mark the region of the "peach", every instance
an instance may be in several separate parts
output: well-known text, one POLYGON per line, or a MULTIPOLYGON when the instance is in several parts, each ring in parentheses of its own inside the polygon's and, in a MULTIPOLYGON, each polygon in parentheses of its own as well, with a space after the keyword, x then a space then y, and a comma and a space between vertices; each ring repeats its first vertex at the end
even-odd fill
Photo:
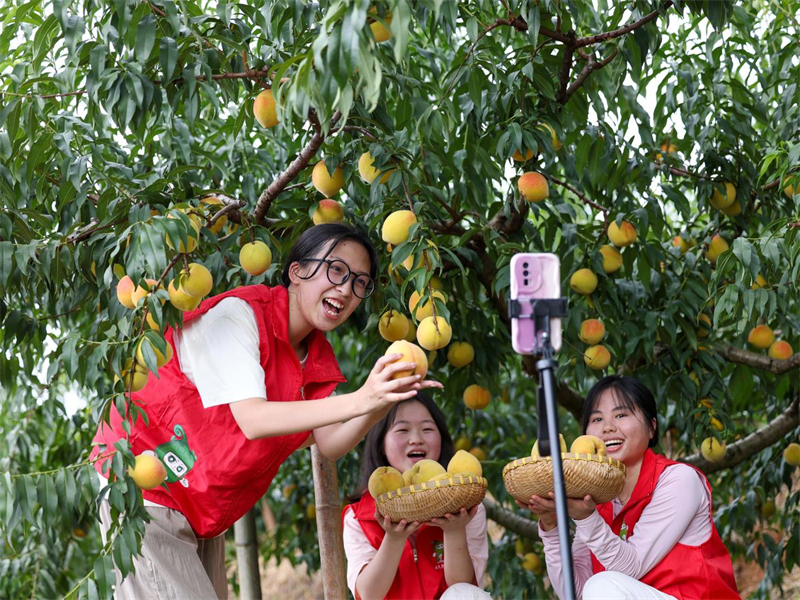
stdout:
POLYGON ((588 268, 582 268, 575 272, 570 279, 570 285, 573 290, 579 294, 588 295, 594 292, 598 284, 597 276, 588 268))
POLYGON ((411 362, 416 363, 415 368, 398 372, 393 375, 392 379, 396 379, 406 377, 415 374, 419 374, 423 379, 427 373, 428 367, 428 361, 426 356, 422 349, 417 345, 405 340, 400 340, 391 344, 386 351, 384 355, 397 354, 403 355, 394 362, 411 362))
POLYGON ((397 245, 401 244, 409 239, 410 228, 418 222, 416 216, 411 210, 400 210, 391 213, 385 220, 382 226, 381 236, 384 241, 390 244, 397 245))
POLYGON ((133 467, 129 467, 127 472, 134 482, 140 489, 149 490, 159 486, 167 478, 167 472, 165 467, 158 457, 153 454, 145 453, 135 456, 135 463, 133 467))
POLYGON ((380 335, 387 341, 394 342, 405 339, 408 332, 408 328, 409 320, 403 314, 391 309, 382 314, 380 318, 378 327, 380 335))
POLYGON ((712 327, 712 319, 708 315, 703 313, 699 315, 698 320, 699 325, 697 332, 697 338, 704 338, 708 336, 710 332, 710 328, 712 327))
POLYGON ((437 350, 444 347, 450 342, 452 335, 452 328, 442 316, 435 317, 431 316, 422 320, 417 329, 417 340, 420 346, 427 350, 437 350))
POLYGON ((773 331, 766 325, 761 324, 750 330, 748 337, 748 342, 757 348, 762 349, 766 349, 770 347, 775 340, 773 331))
POLYGON ((713 236, 706 252, 706 256, 711 262, 715 264, 719 256, 729 249, 729 244, 723 237, 718 234, 713 236))
POLYGON ((638 235, 635 226, 629 222, 623 221, 618 225, 616 221, 612 221, 608 228, 607 234, 610 241, 616 246, 621 248, 633 244, 636 240, 638 235))
POLYGON ((192 262, 189 266, 188 272, 184 271, 182 274, 181 287, 185 293, 194 298, 202 298, 209 294, 213 286, 213 278, 209 270, 201 264, 192 262))
POLYGON ((769 346, 768 354, 772 359, 785 360, 789 358, 793 355, 793 350, 790 344, 785 341, 776 341, 769 346))
MULTIPOLYGON (((392 37, 392 33, 387 27, 391 25, 392 19, 392 13, 387 10, 382 18, 385 24, 375 20, 374 17, 369 17, 369 26, 376 42, 381 43, 388 40, 392 37)), ((377 9, 373 6, 367 13, 371 15, 378 16, 377 9)))
POLYGON ((720 443, 715 437, 707 437, 701 444, 701 454, 708 461, 713 463, 721 461, 724 457, 726 452, 726 445, 724 441, 720 443))
POLYGON ((538 127, 545 130, 549 132, 551 136, 551 143, 553 148, 557 153, 562 147, 562 142, 561 142, 552 126, 547 123, 542 122, 538 124, 538 127))
POLYGON ((168 341, 166 345, 166 354, 162 353, 149 339, 145 337, 138 343, 136 351, 136 359, 139 364, 146 365, 143 352, 143 345, 146 344, 150 346, 156 357, 156 364, 158 368, 160 368, 167 364, 173 357, 173 351, 172 346, 168 341))
POLYGON ((434 477, 442 474, 446 472, 445 468, 435 460, 428 459, 424 459, 417 462, 403 474, 403 477, 405 485, 414 485, 423 483, 429 481, 434 477))
POLYGON ((713 207, 720 210, 730 207, 734 202, 736 198, 736 188, 732 183, 726 182, 723 187, 721 183, 715 183, 713 193, 710 202, 713 207), (720 190, 724 187, 725 194, 724 197, 720 190))
POLYGON ((132 279, 126 275, 121 279, 120 279, 117 285, 116 292, 117 297, 120 303, 127 308, 132 309, 136 308, 136 304, 132 301, 131 296, 135 288, 132 279))
POLYGON ((603 257, 603 269, 607 274, 614 273, 622 267, 623 261, 621 254, 616 248, 610 245, 602 245, 599 250, 603 257))
POLYGON ((145 279, 146 285, 139 285, 132 291, 130 296, 131 302, 134 306, 138 306, 140 301, 153 291, 155 291, 157 282, 156 280, 147 278, 149 279, 145 279))
POLYGON ((344 218, 344 209, 342 204, 335 200, 331 199, 324 199, 319 202, 317 207, 312 215, 312 220, 315 225, 326 223, 342 222, 344 218))
POLYGON ((397 490, 405 485, 404 479, 402 473, 390 466, 382 466, 374 470, 368 481, 368 489, 371 496, 376 499, 383 494, 397 490))
POLYGON ((478 477, 482 477, 482 467, 480 462, 476 457, 465 450, 458 450, 448 464, 446 471, 452 474, 460 474, 473 475, 478 477))
POLYGON ((446 303, 447 298, 443 292, 434 289, 428 300, 421 304, 420 303, 422 296, 419 292, 415 291, 411 294, 408 305, 410 314, 418 320, 424 319, 433 315, 433 304, 430 298, 438 298, 441 302, 446 303))
POLYGON ((580 327, 579 338, 585 343, 592 345, 597 344, 604 338, 606 331, 602 322, 597 319, 587 319, 582 322, 580 327))
POLYGON ((239 257, 240 264, 243 270, 253 277, 262 274, 270 267, 272 260, 272 253, 268 245, 258 239, 256 241, 244 244, 240 250, 239 257))
POLYGON ((394 169, 385 170, 382 175, 379 170, 374 167, 375 160, 369 152, 364 152, 360 157, 358 161, 358 170, 361 177, 367 184, 372 184, 374 180, 380 176, 379 183, 383 184, 387 183, 394 169))
POLYGON ((584 353, 584 360, 587 366, 598 371, 604 369, 609 365, 611 358, 610 353, 606 347, 602 345, 596 345, 588 348, 584 353))
POLYGON ((260 125, 265 128, 271 128, 278 124, 278 120, 275 100, 271 89, 261 91, 254 101, 253 106, 253 112, 254 116, 260 125))
POLYGON ((474 359, 475 354, 473 346, 467 342, 457 342, 452 343, 449 348, 447 357, 450 364, 455 368, 461 368, 471 363, 474 359))
POLYGON ((800 466, 800 444, 794 442, 789 444, 788 444, 783 453, 784 460, 791 466, 800 466))
MULTIPOLYGON (((563 453, 567 452, 567 447, 565 439, 563 435, 559 433, 559 440, 560 452, 563 453)), ((531 455, 534 458, 539 458, 540 456, 538 445, 538 439, 534 444, 532 448, 531 455)))
POLYGON ((524 158, 520 150, 515 150, 513 154, 512 153, 512 158, 516 161, 520 162, 524 162, 528 161, 532 159, 534 155, 533 149, 527 149, 525 154, 524 158))
POLYGON ((680 254, 683 255, 692 247, 694 246, 695 242, 693 238, 686 239, 679 235, 673 238, 672 245, 680 249, 680 254))
POLYGON ((180 283, 178 278, 171 281, 168 287, 168 292, 171 304, 180 311, 191 311, 198 307, 203 298, 198 298, 188 295, 179 285, 180 283))
POLYGON ((319 193, 328 198, 334 196, 339 192, 344 185, 345 181, 343 172, 340 166, 336 166, 332 175, 328 170, 324 160, 316 163, 312 171, 312 183, 319 193))
POLYGON ((582 435, 574 440, 570 448, 570 453, 583 454, 595 454, 601 456, 607 455, 607 450, 604 442, 598 437, 591 435, 582 435))
POLYGON ((490 391, 476 384, 472 384, 465 389, 463 393, 463 400, 466 406, 471 409, 476 410, 484 409, 489 405, 491 398, 490 391))
POLYGON ((518 179, 518 189, 520 194, 525 201, 537 203, 549 197, 549 188, 547 179, 539 173, 533 172, 526 172, 518 179))

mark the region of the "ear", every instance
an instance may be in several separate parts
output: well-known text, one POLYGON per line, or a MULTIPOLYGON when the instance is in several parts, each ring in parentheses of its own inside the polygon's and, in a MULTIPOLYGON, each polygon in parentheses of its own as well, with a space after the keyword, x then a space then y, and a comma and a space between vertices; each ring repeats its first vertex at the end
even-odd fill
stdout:
POLYGON ((288 273, 291 284, 298 284, 303 280, 299 276, 299 272, 301 268, 300 263, 295 261, 290 265, 288 273))
POLYGON ((650 438, 650 439, 654 439, 653 438, 657 429, 657 419, 653 418, 655 419, 651 419, 650 438))

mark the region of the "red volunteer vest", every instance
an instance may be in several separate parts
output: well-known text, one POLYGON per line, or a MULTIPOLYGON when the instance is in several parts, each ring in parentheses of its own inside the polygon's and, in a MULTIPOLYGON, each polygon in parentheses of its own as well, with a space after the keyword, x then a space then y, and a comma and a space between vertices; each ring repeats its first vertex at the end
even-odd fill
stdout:
MULTIPOLYGON (((384 599, 388 600, 434 600, 439 598, 447 588, 444 574, 443 531, 435 526, 422 525, 417 531, 414 546, 407 540, 391 587, 384 599)), ((359 502, 347 506, 343 512, 343 519, 348 509, 352 509, 356 518, 370 543, 374 548, 379 549, 385 533, 374 517, 376 508, 374 498, 366 491, 359 502)))
MULTIPOLYGON (((730 556, 715 527, 712 515, 710 511, 712 530, 708 540, 699 546, 689 546, 677 543, 663 559, 639 580, 661 591, 682 600, 740 600, 737 589, 730 556)), ((638 480, 631 497, 617 516, 613 518, 613 504, 609 502, 599 505, 597 510, 616 535, 620 535, 624 523, 627 528, 627 539, 633 535, 635 526, 642 513, 651 500, 657 481, 666 467, 677 463, 648 449, 644 457, 638 480)), ((592 553, 593 572, 596 573, 605 570, 592 553)), ((711 488, 704 474, 696 468, 702 477, 711 494, 711 488)))
MULTIPOLYGON (((166 490, 159 488, 143 492, 144 499, 181 511, 199 538, 211 538, 223 533, 264 495, 282 462, 308 438, 310 431, 250 441, 241 431, 228 405, 204 408, 198 390, 180 370, 177 358, 173 359, 159 370, 158 378, 151 373, 146 386, 131 398, 148 414, 149 426, 140 418, 131 427, 129 442, 135 456, 147 450, 157 455, 167 468, 166 490)), ((198 317, 229 296, 246 300, 253 310, 258 325, 260 362, 265 374, 265 382, 269 401, 291 402, 328 397, 339 382, 344 382, 331 347, 320 330, 315 330, 307 337, 308 357, 303 370, 288 340, 288 294, 286 288, 256 285, 237 288, 203 301, 199 309, 184 314, 184 324, 198 317)), ((110 414, 110 427, 102 422, 94 439, 93 458, 99 455, 104 444, 108 448, 125 436, 119 413, 113 407, 110 414)), ((168 328, 164 337, 174 348, 172 328, 168 328)), ((95 463, 98 472, 106 476, 103 460, 95 463)))

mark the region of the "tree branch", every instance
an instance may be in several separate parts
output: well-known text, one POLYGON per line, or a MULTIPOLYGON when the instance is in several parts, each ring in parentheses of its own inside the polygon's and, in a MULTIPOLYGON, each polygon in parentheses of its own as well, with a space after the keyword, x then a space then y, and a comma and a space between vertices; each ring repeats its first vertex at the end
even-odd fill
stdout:
POLYGON ((615 48, 611 55, 607 58, 597 62, 591 55, 587 55, 581 51, 582 55, 586 56, 587 62, 579 75, 566 90, 562 104, 565 104, 570 98, 583 84, 592 72, 601 69, 611 62, 618 54, 618 48, 615 48))
POLYGON ((592 201, 581 192, 569 184, 557 178, 544 173, 542 173, 543 176, 554 183, 569 190, 585 203, 604 213, 608 213, 608 209, 592 201))
POLYGON ((687 457, 681 460, 696 467, 708 474, 733 467, 745 461, 757 453, 772 445, 800 425, 800 395, 797 395, 787 410, 763 427, 744 438, 727 446, 725 456, 721 461, 714 463, 709 462, 698 453, 687 457))
POLYGON ((564 44, 564 54, 562 58, 562 62, 558 77, 559 83, 559 88, 555 99, 560 103, 564 104, 569 100, 566 95, 572 67, 572 60, 576 45, 575 32, 571 29, 568 33, 568 39, 564 44))
MULTIPOLYGON (((611 39, 623 36, 639 28, 657 18, 662 11, 660 10, 655 10, 637 21, 618 29, 590 36, 576 40, 575 45, 579 48, 598 43, 611 39)), ((672 0, 667 0, 661 8, 665 11, 673 5, 672 0)))
POLYGON ((715 352, 730 362, 733 362, 768 371, 777 375, 783 374, 789 371, 800 367, 800 352, 796 353, 787 359, 783 360, 778 359, 774 359, 768 356, 728 345, 715 345, 713 348, 715 352))
POLYGON ((487 517, 508 530, 525 537, 535 540, 539 540, 538 527, 538 521, 526 518, 506 508, 495 500, 485 497, 482 503, 486 511, 487 517))
MULTIPOLYGON (((284 172, 279 175, 259 197, 254 214, 255 223, 262 223, 273 201, 286 187, 289 183, 301 170, 305 168, 321 146, 325 138, 324 133, 320 131, 313 134, 306 145, 296 158, 287 168, 284 172)), ((334 126, 341 116, 341 112, 337 110, 331 119, 330 126, 334 126)))

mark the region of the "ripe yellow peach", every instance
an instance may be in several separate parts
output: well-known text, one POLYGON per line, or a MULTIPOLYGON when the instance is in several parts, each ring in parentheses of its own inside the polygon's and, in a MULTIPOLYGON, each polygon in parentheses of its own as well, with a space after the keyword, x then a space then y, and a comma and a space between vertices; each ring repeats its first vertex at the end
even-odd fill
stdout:
MULTIPOLYGON (((409 312, 419 321, 424 319, 433 315, 433 303, 430 298, 420 305, 420 300, 422 296, 418 291, 413 291, 409 299, 409 312)), ((447 298, 443 292, 434 289, 431 295, 433 298, 437 298, 441 300, 441 302, 446 303, 447 298)))
POLYGON ((710 423, 713 428, 719 432, 722 432, 724 429, 724 424, 718 419, 714 417, 710 417, 710 423))
POLYGON ((482 462, 486 461, 487 455, 485 451, 481 447, 477 446, 470 449, 469 453, 482 462))
POLYGON ((467 342, 453 342, 448 349, 448 362, 455 368, 461 368, 471 363, 474 359, 474 349, 472 345, 467 342))
POLYGON ((513 154, 512 153, 512 158, 516 161, 521 162, 525 162, 532 159, 534 155, 533 149, 527 149, 524 158, 520 150, 515 150, 513 154))
POLYGON ((368 489, 371 496, 376 499, 383 494, 397 490, 405 485, 402 473, 390 466, 382 466, 374 470, 368 481, 368 489))
POLYGON ((267 244, 259 240, 244 244, 240 250, 239 257, 240 264, 243 270, 253 277, 262 274, 270 267, 272 260, 272 252, 267 244))
POLYGON ((710 462, 719 462, 724 458, 726 451, 726 445, 724 441, 720 443, 715 437, 707 437, 701 444, 701 453, 704 458, 710 462))
POLYGON ((755 280, 751 286, 753 290, 765 287, 768 285, 766 279, 760 274, 758 274, 755 280))
POLYGON ((774 359, 783 360, 790 358, 793 354, 793 350, 790 344, 785 341, 776 341, 770 345, 768 352, 769 356, 774 359))
POLYGON ((452 331, 451 327, 443 317, 439 316, 435 317, 431 316, 422 320, 417 329, 417 340, 420 346, 427 350, 437 350, 444 347, 450 342, 452 335, 452 331))
POLYGON ((538 576, 544 575, 545 568, 541 558, 536 554, 532 552, 529 552, 523 555, 522 567, 526 570, 533 573, 538 576))
POLYGON ((143 338, 137 345, 136 354, 136 359, 139 364, 145 365, 143 350, 143 345, 146 344, 152 349, 156 357, 156 364, 158 368, 160 368, 167 364, 173 357, 173 349, 171 344, 167 341, 166 348, 166 354, 162 353, 148 338, 143 338))
POLYGON ((730 217, 734 217, 739 215, 742 211, 742 207, 740 201, 734 201, 730 206, 720 209, 726 216, 730 217))
POLYGON ((394 245, 398 245, 408 240, 410 228, 418 222, 416 216, 411 210, 400 210, 392 213, 386 218, 383 224, 381 233, 383 241, 394 245))
MULTIPOLYGON (((800 194, 800 186, 795 187, 795 186, 790 184, 785 187, 783 191, 787 198, 792 199, 796 192, 800 194)), ((785 182, 788 181, 788 178, 783 181, 785 182)))
POLYGON ((404 315, 394 310, 390 309, 381 316, 379 322, 379 334, 386 340, 392 342, 405 339, 408 332, 408 327, 409 321, 404 315))
POLYGON ((731 183, 727 181, 724 185, 725 195, 721 194, 722 184, 715 184, 712 196, 710 202, 714 208, 721 210, 730 207, 734 202, 736 198, 736 187, 731 183))
POLYGON ((579 337, 583 342, 591 345, 598 344, 604 337, 606 332, 605 327, 601 321, 597 319, 587 319, 582 322, 580 328, 579 337))
POLYGON ((423 483, 429 481, 436 476, 446 472, 445 468, 435 460, 428 459, 424 459, 417 462, 403 474, 403 477, 405 485, 414 485, 423 483))
POLYGON ((472 446, 471 442, 469 438, 465 436, 461 436, 455 440, 454 445, 454 449, 457 451, 461 450, 468 451, 472 446))
POLYGON ((413 374, 417 374, 424 378, 427 373, 428 367, 428 361, 426 356, 422 349, 417 345, 405 340, 400 340, 391 344, 386 350, 385 355, 396 354, 403 354, 396 362, 414 362, 416 367, 412 370, 406 370, 395 373, 392 379, 396 379, 406 377, 413 374))
MULTIPOLYGON (((149 372, 145 364, 137 363, 131 374, 131 367, 133 364, 133 358, 127 358, 125 365, 121 372, 121 377, 126 391, 130 388, 133 392, 137 392, 144 388, 148 381, 149 372)), ((115 376, 115 381, 121 379, 115 376)))
POLYGON ((607 274, 614 273, 622 267, 623 261, 621 254, 616 248, 610 245, 602 245, 599 250, 603 257, 603 269, 607 274))
POLYGON ((749 343, 759 349, 766 349, 770 347, 775 340, 773 331, 766 325, 759 325, 749 331, 748 340, 749 343))
POLYGON ((408 319, 408 332, 404 339, 409 342, 416 342, 416 326, 412 319, 408 319))
POLYGON ((145 279, 146 285, 139 285, 132 291, 130 297, 131 303, 135 306, 139 306, 139 301, 146 297, 147 295, 156 290, 157 281, 153 279, 145 279))
POLYGON ((186 293, 182 288, 178 286, 179 280, 176 278, 171 281, 168 287, 168 292, 171 304, 180 311, 191 311, 198 307, 203 298, 196 298, 186 293))
POLYGON ((706 252, 706 256, 711 262, 715 264, 718 257, 729 249, 729 244, 723 237, 718 234, 713 236, 706 252))
POLYGON ((542 122, 538 124, 538 127, 545 130, 549 132, 551 136, 551 143, 553 148, 557 153, 562 147, 562 142, 561 142, 552 126, 547 123, 542 122))
POLYGON ((579 294, 588 295, 594 292, 598 284, 597 276, 588 268, 582 268, 575 272, 570 279, 570 285, 573 290, 579 294))
POLYGON ((604 442, 598 437, 591 435, 582 435, 574 440, 570 448, 570 452, 573 453, 595 454, 601 456, 607 455, 607 450, 604 442))
POLYGON ((710 332, 712 325, 712 320, 707 314, 703 313, 699 315, 698 320, 699 325, 697 332, 697 338, 704 338, 708 336, 710 332))
POLYGON ((596 370, 601 370, 606 368, 610 362, 611 358, 610 353, 606 347, 602 345, 596 345, 588 348, 584 353, 584 360, 587 366, 596 370))
POLYGON ((476 410, 484 409, 489 405, 491 398, 490 391, 476 384, 472 384, 465 389, 463 395, 463 399, 466 406, 471 409, 476 410))
POLYGON ((330 198, 336 195, 344 185, 345 181, 343 172, 340 166, 336 167, 332 175, 331 175, 326 166, 324 160, 320 160, 314 167, 312 171, 312 183, 317 190, 326 198, 330 198))
MULTIPOLYGON (((201 218, 196 214, 192 213, 188 213, 189 222, 191 227, 194 232, 194 237, 190 234, 187 233, 187 242, 179 241, 178 253, 191 253, 198 247, 200 232, 203 224, 201 218)), ((174 250, 175 248, 172 241, 168 235, 166 241, 168 247, 174 250)), ((168 217, 174 219, 178 218, 173 214, 169 214, 168 217)), ((187 213, 182 209, 177 209, 181 212, 187 213)))
MULTIPOLYGON (((376 42, 381 43, 388 40, 392 37, 392 34, 388 27, 391 25, 392 19, 392 12, 387 10, 383 17, 384 24, 377 21, 373 17, 369 17, 369 26, 376 42)), ((369 14, 372 15, 377 16, 377 9, 373 7, 369 10, 369 14)))
POLYGON ((683 255, 695 244, 695 240, 691 237, 688 241, 679 235, 673 238, 672 245, 680 249, 680 254, 683 255))
POLYGON ((129 467, 127 472, 134 482, 140 489, 149 490, 159 486, 167 478, 167 472, 165 467, 158 457, 152 454, 143 453, 135 457, 135 463, 133 467, 129 467))
POLYGON ((387 170, 382 174, 374 165, 375 160, 369 152, 364 152, 360 157, 358 161, 358 170, 361 177, 367 184, 372 184, 375 179, 380 175, 379 183, 383 184, 387 183, 394 169, 387 170))
POLYGON ((319 202, 317 207, 312 215, 312 220, 316 226, 317 225, 325 223, 331 223, 342 222, 344 218, 344 209, 342 204, 335 200, 329 199, 324 199, 319 202))
POLYGON ((447 472, 454 474, 462 474, 473 475, 478 477, 482 477, 482 467, 480 462, 476 457, 465 450, 458 450, 450 461, 447 466, 447 472))
POLYGON ((135 288, 132 279, 126 275, 121 279, 120 279, 117 285, 116 292, 117 297, 120 303, 127 308, 132 309, 136 308, 136 304, 132 301, 131 296, 135 288))
POLYGON ((545 199, 549 196, 549 188, 547 179, 539 173, 533 172, 526 172, 518 179, 518 189, 521 196, 526 202, 539 202, 545 199))
POLYGON ((629 222, 623 220, 618 226, 616 221, 612 221, 608 228, 607 235, 612 244, 619 248, 628 246, 632 244, 636 241, 638 235, 635 226, 629 222))
MULTIPOLYGON (((217 211, 221 208, 223 208, 225 203, 220 199, 214 196, 210 196, 200 200, 200 206, 217 207, 212 210, 217 211)), ((228 220, 226 215, 223 215, 208 227, 216 235, 218 235, 226 224, 228 220)))
POLYGON ((792 466, 800 466, 800 444, 794 442, 789 444, 788 444, 783 453, 783 456, 786 463, 792 466))
POLYGON ((278 124, 278 120, 275 100, 271 89, 261 91, 254 101, 253 106, 253 112, 254 116, 260 125, 265 128, 271 128, 278 124))
MULTIPOLYGON (((660 145, 660 149, 664 152, 670 154, 677 152, 677 147, 671 143, 665 142, 660 145)), ((663 155, 660 153, 655 153, 655 159, 660 162, 663 158, 663 155)))
POLYGON ((182 275, 181 287, 185 293, 195 298, 202 298, 209 294, 213 286, 213 278, 209 270, 201 264, 197 263, 190 263, 188 273, 184 271, 182 275))

